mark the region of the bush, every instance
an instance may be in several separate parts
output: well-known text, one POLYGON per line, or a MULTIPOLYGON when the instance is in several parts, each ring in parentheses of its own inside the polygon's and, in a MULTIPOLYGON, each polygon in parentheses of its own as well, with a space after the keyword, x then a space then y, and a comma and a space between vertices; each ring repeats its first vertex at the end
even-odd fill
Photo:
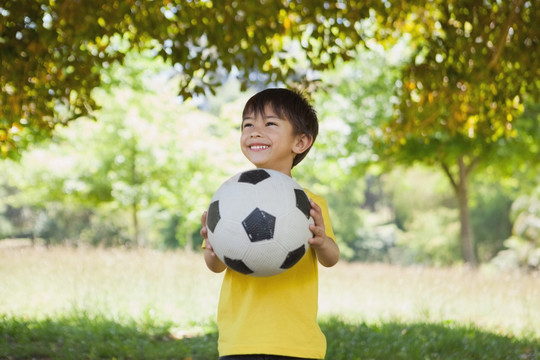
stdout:
POLYGON ((540 186, 530 195, 524 195, 515 200, 512 206, 510 215, 513 222, 513 235, 504 241, 505 249, 499 252, 492 262, 495 266, 502 268, 520 268, 532 270, 540 270, 540 186))

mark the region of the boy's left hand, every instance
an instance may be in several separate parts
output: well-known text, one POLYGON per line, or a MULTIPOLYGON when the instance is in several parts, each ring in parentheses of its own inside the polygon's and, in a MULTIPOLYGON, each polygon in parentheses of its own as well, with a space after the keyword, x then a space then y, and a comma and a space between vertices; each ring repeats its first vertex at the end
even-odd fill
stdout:
POLYGON ((313 238, 309 239, 309 243, 312 247, 316 248, 322 245, 328 237, 326 235, 324 222, 321 209, 314 201, 310 199, 311 208, 310 213, 314 221, 314 224, 310 224, 310 229, 313 234, 313 238))
POLYGON ((324 266, 329 267, 335 265, 339 259, 340 254, 339 249, 334 240, 326 235, 325 226, 321 208, 312 200, 310 199, 311 208, 310 213, 314 221, 314 224, 310 224, 310 229, 313 234, 313 237, 307 241, 315 251, 319 262, 324 266))

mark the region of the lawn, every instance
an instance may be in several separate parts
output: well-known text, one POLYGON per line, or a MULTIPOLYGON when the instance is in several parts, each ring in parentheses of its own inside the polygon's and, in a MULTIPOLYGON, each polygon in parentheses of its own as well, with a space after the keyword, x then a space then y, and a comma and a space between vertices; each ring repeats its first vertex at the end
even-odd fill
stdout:
MULTIPOLYGON (((0 248, 0 359, 189 359, 196 360, 217 359, 217 332, 214 320, 222 275, 213 274, 205 268, 201 254, 194 253, 141 250, 50 248, 0 248)), ((327 360, 382 359, 540 359, 540 276, 482 270, 472 271, 462 268, 440 269, 340 262, 336 267, 320 270, 320 322, 328 340, 327 360)))

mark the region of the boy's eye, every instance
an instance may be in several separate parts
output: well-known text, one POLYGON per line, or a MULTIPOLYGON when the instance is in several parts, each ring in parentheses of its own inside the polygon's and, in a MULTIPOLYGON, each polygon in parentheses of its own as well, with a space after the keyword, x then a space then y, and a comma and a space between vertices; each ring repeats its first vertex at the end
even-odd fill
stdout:
POLYGON ((244 123, 242 126, 242 128, 246 128, 254 126, 250 123, 244 123))
POLYGON ((266 123, 266 126, 277 126, 277 123, 269 121, 269 122, 266 123))

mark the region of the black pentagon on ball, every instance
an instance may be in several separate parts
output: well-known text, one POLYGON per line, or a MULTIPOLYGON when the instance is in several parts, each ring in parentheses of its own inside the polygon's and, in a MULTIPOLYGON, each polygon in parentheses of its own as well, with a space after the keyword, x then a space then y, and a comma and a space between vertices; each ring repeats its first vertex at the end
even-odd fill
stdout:
POLYGON ((219 208, 219 200, 212 202, 209 207, 207 215, 207 226, 209 230, 213 233, 217 224, 221 218, 219 208))
POLYGON ((298 262, 304 255, 306 251, 304 245, 303 245, 298 248, 289 252, 286 257, 286 258, 280 267, 282 269, 288 269, 290 268, 298 262))
POLYGON ((268 172, 262 169, 258 169, 254 170, 250 170, 242 173, 239 178, 237 182, 247 183, 255 185, 271 176, 268 172))
POLYGON ((272 215, 266 212, 256 208, 241 222, 251 242, 255 242, 259 241, 272 239, 274 234, 275 222, 276 218, 272 215))
POLYGON ((294 192, 295 192, 296 202, 296 207, 303 212, 305 216, 306 216, 309 220, 311 207, 310 202, 308 197, 304 191, 300 189, 295 189, 294 192))
POLYGON ((246 275, 252 274, 254 272, 241 260, 237 260, 229 258, 225 256, 224 261, 227 266, 233 270, 246 275))

